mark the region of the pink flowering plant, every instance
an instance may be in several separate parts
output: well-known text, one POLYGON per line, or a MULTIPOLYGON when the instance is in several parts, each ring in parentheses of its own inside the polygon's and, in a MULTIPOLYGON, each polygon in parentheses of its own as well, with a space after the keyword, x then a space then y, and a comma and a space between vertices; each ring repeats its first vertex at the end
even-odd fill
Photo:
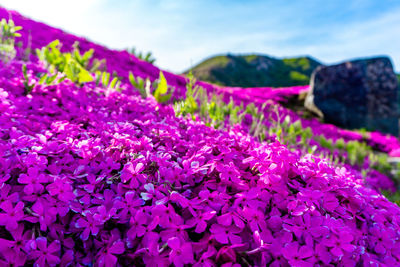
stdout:
MULTIPOLYGON (((286 144, 277 132, 267 133, 264 143, 252 133, 261 131, 261 122, 252 127, 252 122, 258 115, 243 117, 242 123, 232 125, 227 121, 208 125, 190 116, 177 116, 169 98, 163 105, 150 95, 144 98, 129 82, 129 71, 140 77, 148 76, 153 82, 159 75, 159 69, 125 52, 113 51, 12 13, 16 23, 23 26, 23 31, 32 29, 32 48, 40 48, 56 38, 63 41, 65 50, 78 41, 85 52, 91 48, 98 59, 105 58, 108 69, 121 76, 120 92, 108 83, 96 83, 96 79, 76 82, 68 78, 47 83, 39 80, 50 70, 33 56, 27 61, 14 60, 0 65, 0 261, 3 266, 235 266, 395 266, 400 264, 400 208, 385 198, 369 180, 390 179, 376 169, 373 176, 361 172, 369 167, 346 161, 336 163, 323 152, 310 151, 286 144), (26 84, 35 86, 26 92, 26 84)), ((304 119, 303 126, 330 139, 356 140, 359 135, 304 119)), ((177 88, 170 95, 182 98, 186 83, 184 78, 165 73, 166 80, 177 88)), ((262 105, 256 106, 276 122, 284 123, 285 118, 262 105)), ((238 94, 232 93, 233 101, 246 101, 238 94)), ((390 189, 396 190, 393 180, 385 180, 390 189)), ((293 113, 280 108, 284 115, 295 117, 293 113)), ((7 11, 0 8, 0 15, 4 17, 7 11)), ((203 84, 208 91, 212 85, 203 84)), ((26 44, 24 33, 21 40, 26 44)))

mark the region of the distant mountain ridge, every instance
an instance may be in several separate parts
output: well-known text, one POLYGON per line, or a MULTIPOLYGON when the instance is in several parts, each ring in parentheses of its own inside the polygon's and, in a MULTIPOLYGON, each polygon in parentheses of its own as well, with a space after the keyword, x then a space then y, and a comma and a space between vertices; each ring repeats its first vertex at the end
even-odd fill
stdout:
POLYGON ((224 86, 243 87, 282 87, 300 85, 308 85, 311 74, 314 69, 323 64, 309 56, 280 59, 265 55, 252 54, 246 55, 229 55, 219 55, 208 58, 192 68, 193 75, 200 80, 224 86))

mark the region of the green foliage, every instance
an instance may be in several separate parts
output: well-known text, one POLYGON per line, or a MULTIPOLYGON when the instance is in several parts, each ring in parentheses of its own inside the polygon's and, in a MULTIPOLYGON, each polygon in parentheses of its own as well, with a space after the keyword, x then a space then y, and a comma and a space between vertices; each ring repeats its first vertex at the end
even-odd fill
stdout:
POLYGON ((148 78, 144 79, 143 79, 140 77, 135 77, 130 71, 129 73, 129 80, 132 86, 139 90, 139 91, 141 95, 144 99, 150 96, 151 93, 150 92, 151 83, 149 79, 148 78))
POLYGON ((193 69, 193 74, 197 79, 225 86, 254 87, 262 87, 269 86, 276 87, 300 85, 305 85, 309 83, 309 79, 313 70, 321 64, 317 61, 309 57, 302 57, 286 59, 278 59, 268 56, 254 55, 229 55, 225 56, 221 55, 209 58, 195 66, 193 69))
POLYGON ((284 144, 290 148, 297 148, 301 147, 305 151, 309 153, 313 153, 317 149, 309 146, 309 142, 313 135, 311 128, 308 127, 306 128, 303 127, 301 121, 299 120, 292 122, 290 117, 288 114, 284 119, 282 123, 280 123, 280 120, 274 120, 270 117, 269 121, 273 122, 273 126, 269 127, 269 136, 276 136, 279 141, 284 144))
POLYGON ((79 46, 77 42, 73 46, 73 51, 70 53, 64 53, 60 50, 62 45, 59 40, 56 40, 41 49, 36 49, 36 52, 39 59, 40 60, 45 63, 50 73, 55 74, 59 72, 65 75, 69 79, 73 82, 80 84, 93 81, 94 79, 91 73, 96 71, 101 65, 103 61, 93 60, 91 65, 91 59, 94 53, 93 49, 89 50, 82 54, 79 51, 79 46))
MULTIPOLYGON (((53 75, 46 73, 45 73, 40 77, 39 84, 45 84, 49 85, 53 83, 56 79, 57 78, 57 74, 53 74, 53 75)), ((59 78, 57 82, 59 83, 63 81, 66 77, 66 76, 59 78)))
POLYGON ((15 45, 15 38, 22 36, 17 32, 23 28, 20 26, 15 26, 14 22, 10 18, 7 22, 7 20, 3 18, 0 22, 0 60, 1 60, 6 63, 15 58, 16 54, 15 45))
POLYGON ((381 190, 381 193, 388 199, 392 202, 398 205, 399 207, 400 205, 400 191, 396 191, 395 193, 389 192, 390 191, 381 190))
MULTIPOLYGON (((276 136, 280 142, 288 146, 289 148, 302 149, 309 153, 313 153, 317 150, 318 146, 310 146, 310 140, 313 140, 319 143, 320 147, 328 149, 330 153, 323 152, 323 156, 329 158, 334 162, 348 163, 361 166, 368 161, 371 168, 376 170, 391 177, 399 177, 399 183, 400 181, 400 171, 394 174, 395 169, 389 164, 387 154, 374 152, 370 146, 363 142, 355 141, 350 141, 346 143, 343 139, 338 139, 335 143, 332 139, 328 139, 324 136, 320 135, 314 136, 310 128, 303 129, 300 120, 291 123, 290 117, 286 116, 281 124, 279 120, 275 121, 275 125, 269 128, 269 136, 276 136)), ((250 112, 253 114, 256 112, 252 111, 250 112)))
POLYGON ((7 20, 3 18, 0 22, 0 39, 2 44, 13 44, 14 46, 15 38, 15 37, 19 37, 22 35, 16 31, 18 31, 22 29, 22 27, 20 26, 16 26, 13 21, 14 20, 9 19, 7 22, 7 20))
POLYGON ((298 57, 296 58, 288 58, 282 59, 282 60, 286 66, 296 69, 304 71, 309 71, 312 67, 313 69, 313 64, 315 64, 315 61, 312 59, 308 57, 298 57))
POLYGON ((321 146, 321 147, 326 148, 332 151, 334 146, 333 147, 333 143, 331 139, 327 139, 322 135, 320 136, 319 137, 319 142, 321 146))
POLYGON ((400 162, 398 162, 393 168, 391 171, 392 174, 394 179, 397 183, 398 184, 400 184, 400 162))
POLYGON ((22 66, 22 70, 24 78, 24 83, 23 81, 24 86, 25 92, 24 91, 25 95, 26 95, 30 94, 34 86, 34 84, 29 85, 29 78, 27 72, 27 68, 25 64, 23 65, 22 66))
POLYGON ((166 80, 165 77, 161 71, 160 72, 157 86, 153 94, 157 102, 162 103, 164 103, 171 99, 172 93, 168 93, 168 85, 166 80))
POLYGON ((344 150, 346 148, 346 144, 344 140, 344 139, 341 138, 337 140, 335 144, 335 147, 340 150, 344 150))
POLYGON ((346 143, 346 145, 347 155, 349 160, 352 165, 356 164, 361 165, 363 164, 365 160, 372 151, 371 147, 370 147, 366 144, 362 142, 354 141, 350 141, 346 143))
POLYGON ((291 80, 300 84, 308 84, 310 77, 297 71, 290 71, 289 74, 290 81, 291 80))
POLYGON ((243 118, 241 115, 241 111, 243 110, 243 106, 239 106, 235 105, 232 98, 228 104, 224 103, 222 95, 211 94, 210 98, 205 89, 196 85, 196 80, 190 72, 188 76, 188 81, 186 85, 186 98, 175 103, 174 106, 175 112, 177 116, 185 116, 189 114, 193 120, 196 120, 195 114, 198 113, 199 119, 203 121, 207 125, 216 128, 224 128, 225 120, 228 119, 231 125, 240 123, 243 118))
POLYGON ((380 172, 385 174, 389 174, 392 172, 393 168, 393 166, 389 163, 388 156, 387 154, 383 153, 369 153, 368 157, 370 162, 371 167, 376 170, 380 172))
POLYGON ((164 74, 160 71, 159 79, 155 82, 151 83, 149 78, 144 79, 139 77, 135 77, 130 71, 129 76, 129 80, 132 86, 139 90, 140 94, 141 94, 142 98, 146 98, 150 96, 151 94, 151 88, 155 88, 153 95, 157 102, 162 103, 164 103, 170 100, 172 96, 172 92, 171 90, 168 94, 169 89, 166 78, 165 78, 164 74))
POLYGON ((135 47, 130 48, 132 49, 126 49, 127 52, 134 55, 138 58, 142 60, 146 61, 152 64, 154 64, 156 60, 153 56, 151 52, 143 53, 139 51, 137 51, 135 47))
MULTIPOLYGON (((188 114, 192 115, 192 119, 195 120, 194 114, 199 108, 197 102, 195 98, 195 92, 198 92, 199 87, 195 85, 196 81, 194 77, 191 72, 187 75, 188 77, 188 81, 186 84, 186 97, 183 101, 179 101, 174 104, 174 109, 177 116, 185 116, 188 114)), ((200 112, 200 116, 204 115, 204 109, 200 112)))
POLYGON ((233 98, 230 99, 229 103, 225 103, 222 95, 218 95, 214 93, 209 94, 204 88, 195 85, 197 80, 189 73, 187 85, 186 98, 180 101, 177 101, 174 106, 176 115, 179 116, 183 116, 190 115, 193 120, 199 119, 209 126, 219 129, 227 127, 226 122, 230 125, 240 124, 246 114, 250 114, 252 118, 252 123, 249 133, 263 141, 266 137, 267 130, 264 124, 264 112, 265 104, 260 108, 257 107, 252 103, 244 107, 243 104, 238 105, 234 103, 233 98))
MULTIPOLYGON (((195 67, 195 71, 206 71, 210 68, 215 68, 215 67, 219 68, 223 68, 227 66, 227 65, 230 61, 228 57, 226 56, 215 56, 210 58, 209 58, 200 63, 196 66, 195 67)), ((191 68, 190 73, 191 71, 193 75, 193 71, 191 68)))
POLYGON ((120 87, 121 83, 120 79, 117 77, 113 77, 113 78, 110 82, 110 80, 112 76, 109 72, 103 71, 105 72, 98 71, 97 70, 95 74, 96 86, 100 86, 101 85, 106 88, 112 88, 118 91, 120 91, 120 87))

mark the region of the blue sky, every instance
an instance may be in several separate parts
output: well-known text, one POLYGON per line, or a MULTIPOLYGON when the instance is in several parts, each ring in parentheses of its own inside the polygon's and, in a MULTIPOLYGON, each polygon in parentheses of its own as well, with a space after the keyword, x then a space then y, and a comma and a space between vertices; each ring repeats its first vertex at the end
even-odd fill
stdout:
POLYGON ((400 0, 347 0, 317 1, 305 0, 301 1, 235 0, 84 0, 0 0, 0 5, 16 10, 29 17, 63 29, 72 33, 83 36, 112 48, 121 49, 134 46, 140 51, 152 51, 159 67, 179 73, 207 57, 217 54, 236 53, 255 53, 266 54, 278 57, 288 57, 302 55, 310 55, 327 64, 335 63, 348 59, 368 56, 387 55, 391 57, 397 71, 400 71, 400 0))

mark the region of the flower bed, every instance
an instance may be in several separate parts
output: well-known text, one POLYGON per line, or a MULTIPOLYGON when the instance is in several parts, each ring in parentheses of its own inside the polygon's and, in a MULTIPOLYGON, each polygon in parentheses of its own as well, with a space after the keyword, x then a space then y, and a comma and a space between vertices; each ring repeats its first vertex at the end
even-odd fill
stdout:
MULTIPOLYGON (((292 151, 280 143, 272 140, 261 143, 249 134, 245 124, 218 130, 186 117, 177 117, 171 105, 160 105, 152 96, 144 99, 128 84, 122 84, 122 92, 90 82, 77 85, 66 79, 62 82, 48 85, 38 83, 40 76, 48 71, 34 57, 31 62, 11 61, 8 65, 0 64, 0 243, 1 265, 72 266, 163 266, 188 264, 198 266, 301 266, 328 265, 353 266, 400 265, 400 208, 365 183, 363 176, 353 165, 336 166, 326 159, 314 156, 294 147, 292 151), (27 93, 26 86, 33 88, 27 93), (23 65, 27 68, 24 76, 23 65)), ((361 137, 331 126, 304 120, 325 135, 341 133, 339 137, 350 141, 361 137)), ((113 52, 82 40, 81 45, 87 44, 107 54, 107 64, 121 67, 110 56, 127 55, 127 60, 136 60, 124 52, 113 52)), ((48 30, 47 26, 28 21, 14 14, 15 23, 25 27, 31 25, 48 30)), ((167 81, 176 86, 181 77, 166 73, 167 81)), ((280 106, 278 114, 297 116, 280 106)), ((368 176, 373 180, 383 180, 377 171, 368 176)), ((64 44, 75 39, 66 34, 64 44)), ((65 34, 55 29, 53 37, 65 34)), ((131 66, 145 66, 144 62, 138 62, 131 66)), ((143 70, 144 75, 152 71, 143 70)), ((42 31, 43 37, 49 36, 42 31)))

